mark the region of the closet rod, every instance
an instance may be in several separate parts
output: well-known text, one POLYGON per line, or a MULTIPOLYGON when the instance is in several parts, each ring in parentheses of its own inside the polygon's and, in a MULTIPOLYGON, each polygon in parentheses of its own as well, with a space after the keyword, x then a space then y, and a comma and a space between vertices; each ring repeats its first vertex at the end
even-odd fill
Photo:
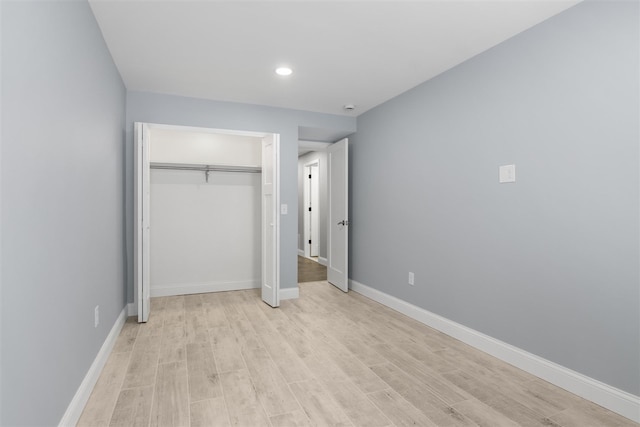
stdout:
POLYGON ((261 167, 243 166, 215 165, 205 165, 185 164, 163 163, 150 163, 150 168, 153 169, 178 170, 188 170, 208 172, 230 172, 253 173, 261 173, 261 167))

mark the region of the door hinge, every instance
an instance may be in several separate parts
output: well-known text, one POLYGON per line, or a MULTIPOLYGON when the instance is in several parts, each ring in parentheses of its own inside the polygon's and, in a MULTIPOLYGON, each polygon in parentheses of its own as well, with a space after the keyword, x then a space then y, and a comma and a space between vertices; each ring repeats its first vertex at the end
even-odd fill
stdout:
POLYGON ((310 175, 309 173, 308 178, 311 179, 312 177, 311 173, 310 175))
POLYGON ((311 212, 312 210, 311 206, 310 208, 309 206, 308 211, 311 212))
POLYGON ((312 242, 313 241, 309 240, 308 243, 311 244, 312 242))

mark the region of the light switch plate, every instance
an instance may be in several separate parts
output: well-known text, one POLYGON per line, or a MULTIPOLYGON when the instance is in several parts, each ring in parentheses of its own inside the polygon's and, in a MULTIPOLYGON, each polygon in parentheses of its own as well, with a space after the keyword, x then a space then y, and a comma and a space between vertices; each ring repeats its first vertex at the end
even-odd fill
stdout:
POLYGON ((499 182, 502 183, 506 183, 515 182, 515 165, 504 165, 499 167, 499 182))
POLYGON ((288 213, 288 205, 286 204, 282 204, 281 207, 281 215, 287 215, 288 213))

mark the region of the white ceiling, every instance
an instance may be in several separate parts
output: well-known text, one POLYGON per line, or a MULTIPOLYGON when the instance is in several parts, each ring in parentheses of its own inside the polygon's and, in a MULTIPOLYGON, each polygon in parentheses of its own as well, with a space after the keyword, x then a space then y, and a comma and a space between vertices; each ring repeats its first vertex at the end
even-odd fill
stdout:
POLYGON ((509 0, 353 1, 201 1, 179 0, 169 1, 89 0, 110 51, 128 89, 226 101, 231 101, 345 115, 358 115, 523 31, 579 2, 559 0, 509 0), (294 74, 288 78, 276 76, 273 70, 282 64, 293 68, 294 74), (357 104, 356 110, 348 113, 341 108, 346 104, 357 104))

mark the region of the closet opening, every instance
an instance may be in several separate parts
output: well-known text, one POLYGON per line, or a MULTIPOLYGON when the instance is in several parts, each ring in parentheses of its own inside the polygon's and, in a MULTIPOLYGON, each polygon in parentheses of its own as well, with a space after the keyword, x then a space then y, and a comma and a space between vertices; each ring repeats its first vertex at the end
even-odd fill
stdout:
POLYGON ((276 211, 279 198, 279 138, 277 134, 141 123, 136 123, 135 190, 136 207, 135 259, 136 299, 139 321, 144 322, 148 319, 150 297, 261 288, 263 301, 274 307, 279 306, 279 216, 276 211))

